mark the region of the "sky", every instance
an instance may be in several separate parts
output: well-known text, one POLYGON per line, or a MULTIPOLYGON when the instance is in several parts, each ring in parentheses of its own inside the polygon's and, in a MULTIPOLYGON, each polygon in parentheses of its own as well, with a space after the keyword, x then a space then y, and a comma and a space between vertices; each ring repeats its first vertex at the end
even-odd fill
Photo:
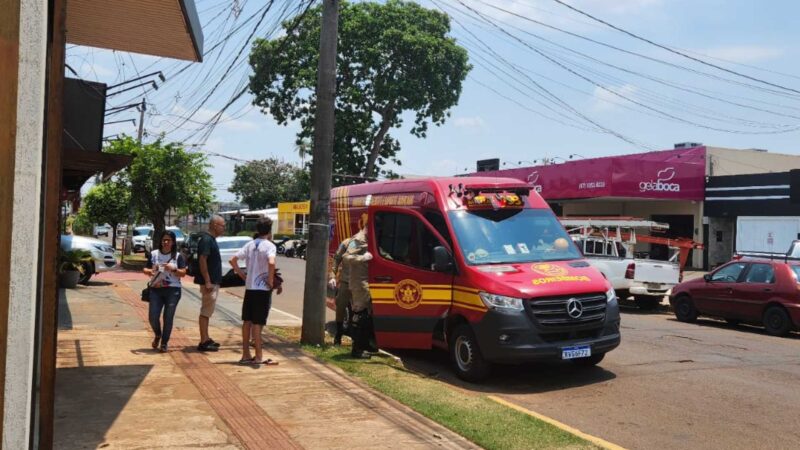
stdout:
MULTIPOLYGON (((407 126, 390 131, 400 142, 402 167, 389 167, 405 175, 450 175, 474 171, 476 160, 499 157, 503 168, 531 165, 543 158, 590 158, 672 148, 675 143, 690 141, 721 147, 766 149, 779 153, 800 154, 800 58, 798 54, 800 3, 791 1, 717 0, 563 0, 568 4, 630 32, 709 63, 751 77, 747 78, 693 61, 621 33, 549 0, 436 0, 420 0, 422 6, 446 11, 452 16, 451 35, 468 50, 473 67, 445 125, 430 128, 426 139, 412 137, 407 126), (533 20, 640 55, 626 53, 548 28, 533 20)), ((232 201, 236 197, 227 191, 236 161, 277 157, 292 163, 301 163, 295 147, 296 122, 283 127, 251 105, 252 97, 248 92, 231 106, 211 134, 197 132, 247 81, 246 51, 236 59, 267 0, 196 0, 208 49, 237 27, 242 28, 198 65, 147 56, 68 45, 67 62, 82 78, 113 84, 159 69, 168 78, 157 91, 137 89, 108 98, 108 108, 135 102, 145 95, 149 106, 145 119, 146 141, 163 132, 166 139, 186 142, 193 150, 207 153, 218 201, 232 201), (218 81, 219 86, 204 104, 200 104, 218 81), (188 122, 179 118, 196 111, 188 122)), ((276 1, 256 30, 255 36, 273 38, 281 33, 277 23, 296 12, 298 0, 276 1)), ((137 135, 132 123, 106 125, 105 136, 122 133, 137 135)), ((134 109, 110 117, 119 120, 140 117, 134 109)))

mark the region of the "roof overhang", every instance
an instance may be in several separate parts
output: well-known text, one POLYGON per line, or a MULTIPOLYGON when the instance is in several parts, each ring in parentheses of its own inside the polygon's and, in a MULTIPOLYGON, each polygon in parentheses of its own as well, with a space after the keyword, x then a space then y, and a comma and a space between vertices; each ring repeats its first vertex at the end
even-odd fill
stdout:
POLYGON ((126 155, 121 155, 75 149, 64 148, 62 155, 62 184, 64 189, 68 191, 75 190, 79 190, 86 181, 97 173, 102 173, 105 181, 115 173, 127 167, 132 161, 133 157, 126 155))
POLYGON ((68 43, 142 54, 200 62, 203 54, 203 36, 194 0, 68 0, 66 16, 66 38, 68 43))

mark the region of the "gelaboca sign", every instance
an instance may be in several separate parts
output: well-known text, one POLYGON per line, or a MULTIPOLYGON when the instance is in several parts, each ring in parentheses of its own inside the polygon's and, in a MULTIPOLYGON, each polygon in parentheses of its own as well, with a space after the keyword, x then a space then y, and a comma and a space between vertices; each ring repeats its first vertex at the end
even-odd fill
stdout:
POLYGON ((541 184, 539 184, 540 173, 536 170, 535 170, 529 174, 526 179, 527 183, 538 193, 542 193, 543 188, 541 184))
POLYGON ((676 176, 676 169, 673 167, 667 167, 657 172, 655 180, 643 181, 639 182, 639 188, 640 192, 668 192, 679 193, 681 190, 681 185, 675 182, 671 182, 676 176))

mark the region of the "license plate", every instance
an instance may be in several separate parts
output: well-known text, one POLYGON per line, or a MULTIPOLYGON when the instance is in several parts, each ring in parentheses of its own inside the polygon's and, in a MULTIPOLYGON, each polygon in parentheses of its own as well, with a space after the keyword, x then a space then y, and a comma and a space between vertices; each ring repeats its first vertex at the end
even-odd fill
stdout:
POLYGON ((562 359, 565 360, 578 358, 591 357, 591 347, 587 345, 585 346, 577 346, 562 348, 562 359))
POLYGON ((661 284, 653 283, 646 283, 646 287, 650 289, 659 290, 663 289, 661 284))

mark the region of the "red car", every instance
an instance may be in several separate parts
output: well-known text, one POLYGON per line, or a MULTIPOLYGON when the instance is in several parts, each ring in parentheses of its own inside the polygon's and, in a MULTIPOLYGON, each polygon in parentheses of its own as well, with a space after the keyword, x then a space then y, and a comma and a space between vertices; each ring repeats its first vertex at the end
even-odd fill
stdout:
POLYGON ((740 323, 763 324, 768 334, 779 336, 784 336, 800 325, 800 261, 776 260, 746 257, 740 259, 736 259, 699 278, 690 280, 677 285, 673 290, 670 301, 678 320, 684 322, 694 322, 701 315, 723 318, 730 323, 740 323))

